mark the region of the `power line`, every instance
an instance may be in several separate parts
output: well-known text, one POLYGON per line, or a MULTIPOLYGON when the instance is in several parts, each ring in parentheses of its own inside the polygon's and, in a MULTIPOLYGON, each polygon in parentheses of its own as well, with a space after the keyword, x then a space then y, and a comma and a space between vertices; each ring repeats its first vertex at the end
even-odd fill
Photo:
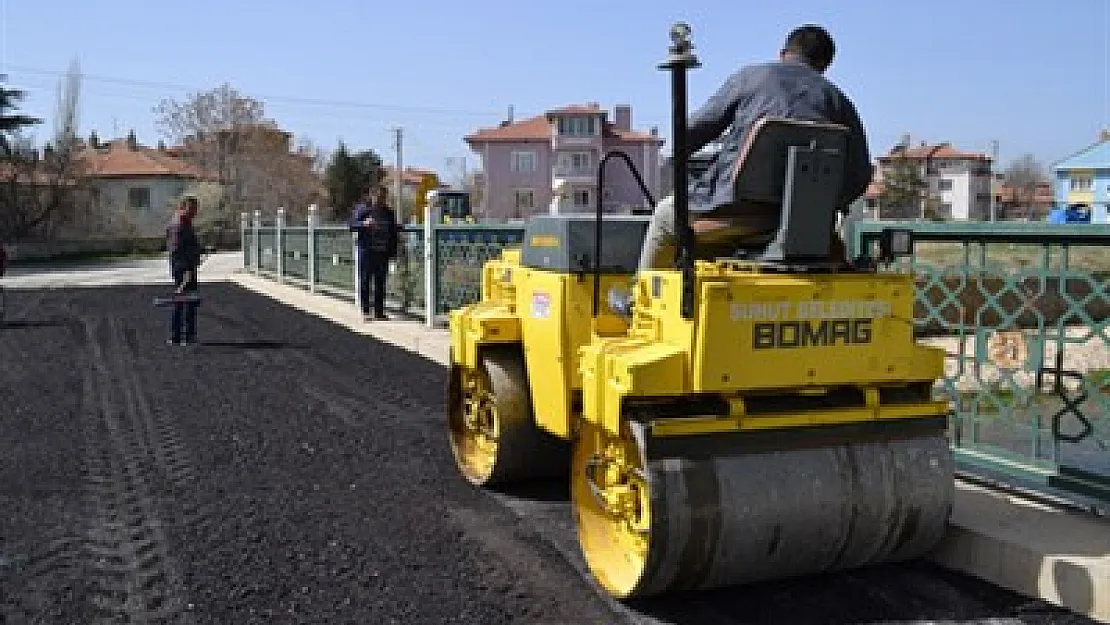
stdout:
MULTIPOLYGON (((367 109, 361 109, 342 111, 313 109, 306 110, 302 109, 295 113, 298 118, 309 120, 357 120, 358 124, 387 128, 396 125, 396 121, 383 118, 380 113, 367 109)), ((82 89, 82 94, 92 97, 151 103, 152 99, 148 96, 126 91, 104 91, 101 84, 99 89, 82 89)), ((461 126, 471 127, 476 124, 445 115, 438 118, 422 118, 416 123, 418 127, 433 126, 440 128, 457 128, 461 126)), ((56 88, 56 84, 44 82, 40 84, 36 78, 31 81, 21 81, 20 86, 26 91, 45 95, 56 88)), ((278 102, 269 112, 271 115, 276 111, 280 113, 287 105, 278 102)))
MULTIPOLYGON (((499 112, 427 107, 409 105, 389 104, 308 98, 289 96, 254 95, 249 97, 261 100, 321 106, 390 110, 401 112, 423 112, 433 114, 483 116, 500 116, 499 112)), ((83 79, 92 81, 153 88, 192 91, 199 91, 198 87, 173 83, 131 79, 111 76, 83 74, 83 79)), ((10 64, 6 68, 32 74, 63 76, 65 72, 20 65, 10 64)))

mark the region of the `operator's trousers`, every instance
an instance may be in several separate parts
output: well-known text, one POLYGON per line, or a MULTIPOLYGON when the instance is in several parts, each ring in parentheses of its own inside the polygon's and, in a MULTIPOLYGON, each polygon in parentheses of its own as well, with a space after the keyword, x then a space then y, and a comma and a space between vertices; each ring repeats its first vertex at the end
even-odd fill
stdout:
MULTIPOLYGON (((177 302, 172 306, 170 340, 177 342, 195 342, 197 333, 196 322, 198 302, 177 302)), ((171 270, 175 290, 183 287, 182 292, 188 294, 196 293, 198 289, 197 271, 195 267, 191 270, 192 275, 186 282, 184 274, 188 270, 181 268, 171 270)))
MULTIPOLYGON (((752 231, 753 226, 762 231, 767 230, 773 233, 777 229, 779 219, 776 211, 760 205, 753 205, 752 210, 745 213, 736 212, 726 216, 699 216, 698 221, 715 222, 712 227, 701 232, 695 231, 695 260, 711 261, 717 258, 732 256, 736 250, 739 240, 752 231)), ((674 198, 671 194, 658 202, 649 222, 639 263, 639 271, 671 268, 675 266, 678 247, 677 229, 675 222, 674 198)), ((847 254, 842 240, 834 225, 830 241, 830 260, 843 261, 847 254)))
POLYGON ((358 249, 358 276, 359 300, 362 314, 367 317, 370 313, 372 305, 374 315, 378 317, 385 317, 384 304, 390 257, 387 252, 368 249, 358 249), (372 300, 371 298, 371 280, 373 284, 372 300))

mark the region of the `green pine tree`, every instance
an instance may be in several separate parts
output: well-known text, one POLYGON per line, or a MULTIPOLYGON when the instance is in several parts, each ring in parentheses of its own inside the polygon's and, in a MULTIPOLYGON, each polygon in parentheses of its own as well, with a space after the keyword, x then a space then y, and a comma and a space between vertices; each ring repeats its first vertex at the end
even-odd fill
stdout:
POLYGON ((899 219, 912 218, 918 218, 921 214, 921 203, 927 193, 927 183, 921 174, 916 163, 910 160, 897 159, 883 171, 883 175, 881 195, 879 199, 882 217, 899 219))
POLYGON ((325 179, 332 206, 332 218, 345 219, 354 205, 360 198, 364 189, 380 184, 385 176, 382 160, 373 150, 366 150, 353 154, 348 149, 345 143, 341 141, 326 167, 325 179))
MULTIPOLYGON (((4 156, 10 156, 13 152, 16 137, 23 128, 40 124, 43 120, 36 118, 16 113, 18 109, 18 104, 26 94, 21 90, 9 88, 0 83, 0 152, 4 156)), ((0 82, 5 80, 6 76, 0 74, 0 82)))

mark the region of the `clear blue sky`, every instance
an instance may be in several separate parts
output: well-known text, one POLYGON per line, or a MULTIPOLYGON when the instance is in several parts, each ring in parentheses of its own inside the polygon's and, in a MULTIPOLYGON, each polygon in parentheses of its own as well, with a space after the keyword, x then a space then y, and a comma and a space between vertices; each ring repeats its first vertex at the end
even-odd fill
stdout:
POLYGON ((657 126, 669 136, 668 78, 654 66, 665 54, 669 24, 681 19, 690 23, 703 67, 690 76, 690 107, 696 107, 737 66, 774 57, 790 27, 813 21, 829 27, 840 48, 829 74, 856 101, 869 134, 873 154, 883 153, 906 131, 916 140, 950 141, 961 149, 986 151, 998 139, 1002 164, 1028 151, 1047 164, 1091 143, 1101 128, 1110 127, 1110 77, 1107 41, 1110 36, 1110 0, 937 0, 927 3, 861 0, 775 2, 618 0, 420 2, 205 0, 158 2, 147 0, 2 0, 4 20, 0 32, 0 71, 31 92, 24 108, 49 120, 40 137, 52 128, 57 82, 75 56, 84 74, 80 116, 82 134, 95 129, 103 139, 133 128, 142 142, 158 141, 151 109, 160 99, 214 87, 224 81, 265 102, 267 113, 285 128, 328 149, 340 138, 356 148, 372 148, 392 162, 392 126, 405 127, 405 163, 445 171, 447 157, 466 156, 471 170, 480 162, 461 139, 475 127, 497 124, 512 104, 519 119, 572 102, 631 103, 635 127, 657 126))

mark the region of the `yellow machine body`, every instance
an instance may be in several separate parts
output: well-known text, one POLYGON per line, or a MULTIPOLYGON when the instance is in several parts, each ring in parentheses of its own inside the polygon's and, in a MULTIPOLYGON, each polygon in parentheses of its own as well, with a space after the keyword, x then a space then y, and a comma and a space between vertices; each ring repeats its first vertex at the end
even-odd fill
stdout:
MULTIPOLYGON (((618 433, 625 398, 679 399, 695 393, 719 395, 729 403, 730 414, 659 421, 656 429, 674 435, 743 429, 783 428, 948 414, 948 403, 930 400, 923 390, 943 375, 944 350, 918 345, 913 338, 913 276, 898 274, 765 274, 728 261, 698 264, 696 312, 692 321, 680 316, 681 276, 677 271, 645 271, 633 288, 635 315, 628 321, 606 309, 596 324, 591 320, 592 283, 578 275, 520 266, 520 250, 513 247, 485 265, 482 276, 482 301, 450 312, 451 351, 456 365, 475 370, 484 347, 513 345, 522 351, 527 368, 535 422, 544 431, 569 440, 577 418, 618 433), (744 398, 776 393, 816 399, 832 389, 847 386, 860 389, 861 403, 813 411, 748 414, 744 398), (919 389, 909 404, 896 390, 919 389), (882 401, 889 395, 901 398, 895 402, 882 401)), ((630 274, 602 277, 602 290, 628 286, 630 274)))
POLYGON ((520 249, 511 248, 483 267, 481 301, 450 312, 452 403, 489 419, 480 443, 462 435, 461 416, 452 420, 456 457, 470 481, 481 485, 570 472, 580 543, 591 570, 602 587, 621 598, 805 574, 919 556, 941 538, 951 509, 953 468, 945 434, 948 403, 931 399, 934 382, 943 375, 943 351, 916 344, 913 335, 914 278, 900 274, 762 272, 754 265, 724 260, 696 264, 694 315, 681 315, 682 275, 674 270, 602 275, 601 291, 629 290, 632 314, 614 312, 603 303, 596 319, 592 314, 593 283, 587 274, 522 266, 520 249), (486 388, 487 401, 462 389, 486 388))

